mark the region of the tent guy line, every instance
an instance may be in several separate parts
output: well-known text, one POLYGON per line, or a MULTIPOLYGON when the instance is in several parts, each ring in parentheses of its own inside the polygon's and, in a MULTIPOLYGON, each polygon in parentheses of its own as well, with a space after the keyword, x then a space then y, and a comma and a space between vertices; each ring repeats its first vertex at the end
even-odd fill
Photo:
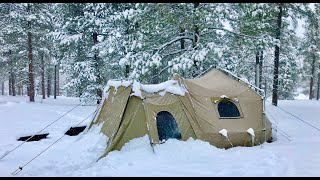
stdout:
POLYGON ((39 131, 35 134, 31 136, 26 140, 24 141, 19 145, 11 150, 4 153, 0 158, 0 160, 1 160, 9 154, 21 146, 26 142, 32 138, 37 135, 45 129, 52 125, 52 124, 56 122, 67 114, 69 113, 76 108, 82 104, 80 103, 78 104, 64 114, 55 120, 39 131))
POLYGON ((313 128, 319 131, 320 133, 320 129, 317 127, 305 121, 291 113, 287 111, 282 108, 279 107, 279 106, 275 106, 278 108, 290 115, 303 122, 313 128))
MULTIPOLYGON (((67 135, 65 134, 61 136, 61 137, 51 144, 46 148, 43 150, 29 161, 25 164, 23 166, 19 166, 16 170, 11 173, 12 175, 16 175, 23 170, 23 168, 33 161, 35 159, 38 157, 47 150, 60 140, 65 136, 67 135)), ((88 116, 85 118, 80 122, 75 126, 78 126, 79 125, 95 113, 99 110, 102 106, 98 108, 88 116)))

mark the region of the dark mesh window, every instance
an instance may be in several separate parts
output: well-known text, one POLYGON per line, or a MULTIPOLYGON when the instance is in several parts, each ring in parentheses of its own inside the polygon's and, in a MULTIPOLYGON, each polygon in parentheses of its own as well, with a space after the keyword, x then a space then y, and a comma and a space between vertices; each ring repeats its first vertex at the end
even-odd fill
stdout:
POLYGON ((240 113, 237 107, 233 102, 225 100, 218 102, 218 110, 220 117, 239 117, 240 115, 240 113))
POLYGON ((179 130, 178 126, 174 118, 169 112, 165 111, 162 111, 158 113, 156 119, 157 126, 159 139, 160 141, 164 140, 168 140, 170 138, 181 139, 181 134, 179 130))

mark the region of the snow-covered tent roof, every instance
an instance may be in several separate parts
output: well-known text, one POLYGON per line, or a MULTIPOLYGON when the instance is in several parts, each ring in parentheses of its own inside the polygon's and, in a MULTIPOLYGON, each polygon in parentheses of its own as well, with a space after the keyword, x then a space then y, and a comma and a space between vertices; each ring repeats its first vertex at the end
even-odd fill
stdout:
MULTIPOLYGON (((127 80, 109 80, 105 89, 104 92, 107 92, 110 87, 114 87, 116 89, 121 86, 127 87, 132 85, 132 89, 133 93, 131 95, 137 96, 143 99, 142 92, 148 93, 152 94, 157 93, 162 96, 167 92, 177 95, 184 96, 188 89, 185 85, 185 82, 190 82, 198 86, 203 90, 208 89, 220 93, 225 92, 229 96, 233 96, 238 95, 247 91, 254 92, 260 96, 263 97, 264 90, 261 89, 239 77, 227 70, 222 68, 215 68, 211 67, 194 79, 183 79, 180 75, 176 74, 173 75, 172 79, 158 84, 143 84, 134 80, 129 81, 127 80), (180 82, 183 81, 183 83, 180 82)), ((189 83, 188 87, 189 86, 194 86, 189 83)))
POLYGON ((177 95, 184 96, 187 91, 184 87, 179 84, 177 80, 172 79, 158 84, 143 84, 135 80, 131 81, 123 80, 109 80, 105 89, 104 92, 108 91, 109 87, 113 87, 116 89, 121 86, 127 87, 131 85, 132 85, 132 89, 133 93, 130 95, 137 96, 143 99, 142 92, 153 94, 158 92, 160 96, 163 96, 166 92, 177 95))

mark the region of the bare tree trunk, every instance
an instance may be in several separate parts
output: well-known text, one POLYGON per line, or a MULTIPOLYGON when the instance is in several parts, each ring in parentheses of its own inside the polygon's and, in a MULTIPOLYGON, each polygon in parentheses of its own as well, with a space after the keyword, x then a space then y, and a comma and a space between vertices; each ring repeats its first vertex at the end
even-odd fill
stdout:
MULTIPOLYGON (((273 83, 272 104, 276 106, 277 106, 278 100, 278 78, 279 68, 279 64, 280 48, 278 44, 275 46, 275 50, 274 67, 274 74, 273 83)), ((281 32, 282 16, 282 9, 283 4, 281 3, 279 6, 279 10, 277 22, 276 39, 280 41, 281 32)))
POLYGON ((260 65, 259 58, 259 52, 260 51, 256 52, 256 58, 255 71, 256 69, 255 74, 255 86, 258 87, 259 87, 260 83, 260 79, 259 75, 260 77, 259 69, 260 71, 259 63, 260 65))
POLYGON ((11 77, 12 81, 11 79, 12 91, 12 96, 16 96, 16 90, 15 85, 16 87, 15 82, 15 76, 14 72, 11 73, 11 77))
POLYGON ((11 57, 12 52, 13 51, 9 50, 10 68, 11 84, 11 88, 12 96, 16 96, 15 81, 15 74, 13 68, 13 62, 12 55, 11 57))
MULTIPOLYGON (((193 48, 197 49, 196 48, 198 42, 199 34, 199 27, 196 22, 197 18, 195 18, 194 21, 194 33, 193 48)), ((192 73, 192 77, 194 78, 198 76, 199 72, 199 69, 200 65, 198 61, 196 60, 194 60, 194 65, 193 63, 194 68, 192 73)), ((200 3, 193 3, 194 7, 194 12, 196 12, 196 8, 198 7, 200 3)))
POLYGON ((11 72, 9 75, 9 95, 12 95, 12 83, 11 72))
POLYGON ((31 32, 28 32, 28 46, 29 54, 28 52, 29 64, 29 73, 28 71, 29 79, 29 98, 30 102, 34 102, 35 101, 34 99, 35 93, 34 89, 34 85, 33 68, 33 61, 32 57, 33 59, 32 50, 32 36, 31 32))
POLYGON ((41 60, 41 83, 42 95, 42 99, 45 99, 46 98, 45 93, 45 67, 43 54, 42 52, 40 56, 41 60))
POLYGON ((16 95, 20 96, 21 94, 21 85, 18 85, 17 88, 18 89, 17 92, 18 94, 16 95))
POLYGON ((160 78, 159 77, 161 76, 157 76, 158 72, 158 68, 155 66, 154 66, 151 68, 152 76, 150 83, 152 84, 156 84, 159 83, 160 78))
MULTIPOLYGON (((182 39, 180 41, 180 46, 181 50, 185 49, 185 41, 186 40, 182 39)), ((185 33, 185 29, 180 27, 180 36, 184 36, 185 33)))
POLYGON ((51 94, 51 73, 48 69, 47 71, 47 97, 49 98, 51 94))
POLYGON ((263 51, 260 51, 259 67, 259 87, 261 90, 262 86, 262 74, 263 60, 263 51))
POLYGON ((125 78, 128 78, 129 76, 130 69, 130 65, 125 65, 125 78))
MULTIPOLYGON (((262 68, 263 64, 263 51, 264 50, 260 49, 260 53, 259 64, 259 86, 258 86, 261 90, 262 86, 262 70, 263 66, 262 68)), ((262 23, 262 15, 263 14, 259 13, 259 18, 262 23)))
POLYGON ((10 77, 11 83, 10 81, 11 89, 11 94, 12 96, 16 96, 15 81, 15 74, 13 70, 13 63, 12 63, 13 61, 11 55, 11 50, 9 51, 10 53, 9 52, 10 56, 9 58, 10 58, 9 62, 10 60, 10 77))
MULTIPOLYGON (((180 48, 181 50, 185 49, 185 41, 186 40, 182 39, 180 41, 180 48)), ((180 28, 180 36, 184 36, 185 32, 185 29, 181 27, 180 28)), ((183 69, 182 73, 182 77, 185 77, 185 73, 183 69)))
POLYGON ((55 65, 54 68, 54 99, 56 99, 57 93, 57 65, 55 65))
MULTIPOLYGON (((28 73, 29 77, 29 98, 30 102, 34 102, 35 101, 34 96, 35 96, 34 85, 34 81, 33 66, 33 62, 32 45, 32 33, 30 32, 31 28, 31 21, 28 21, 28 26, 29 30, 28 35, 28 49, 29 67, 28 73)), ((27 5, 28 12, 30 12, 30 4, 27 5)))
POLYGON ((2 81, 1 84, 1 94, 4 95, 4 81, 2 81))
POLYGON ((310 83, 309 94, 309 98, 310 100, 314 98, 314 93, 313 89, 314 83, 315 67, 316 57, 314 52, 313 54, 313 58, 311 66, 311 72, 310 83))
POLYGON ((12 63, 11 55, 11 51, 10 49, 8 54, 9 58, 9 62, 8 60, 9 67, 9 71, 10 69, 9 74, 9 95, 12 95, 12 72, 13 74, 12 70, 13 72, 12 63))
MULTIPOLYGON (((130 66, 131 65, 127 64, 126 63, 124 73, 124 77, 127 78, 129 77, 130 70, 130 66)), ((129 27, 130 25, 130 21, 127 19, 125 19, 125 21, 126 29, 125 34, 128 35, 128 39, 129 37, 130 31, 129 27)))
POLYGON ((22 83, 21 85, 21 94, 23 97, 24 93, 24 87, 22 83))
MULTIPOLYGON (((99 85, 101 85, 102 81, 101 78, 100 67, 98 67, 102 64, 100 62, 99 64, 99 59, 98 55, 99 55, 97 50, 95 50, 94 55, 95 67, 96 71, 97 83, 99 85)), ((100 104, 100 102, 102 98, 102 90, 99 86, 96 91, 97 91, 97 97, 98 95, 97 104, 100 104)), ((97 32, 94 32, 93 35, 92 34, 94 44, 97 44, 98 42, 97 36, 98 36, 97 32)), ((126 68, 127 70, 127 65, 126 68)))
POLYGON ((317 79, 318 77, 317 86, 317 95, 316 99, 319 100, 320 90, 320 64, 319 66, 319 70, 318 75, 317 79))
POLYGON ((57 68, 57 96, 60 96, 60 76, 59 72, 60 66, 58 63, 57 68))

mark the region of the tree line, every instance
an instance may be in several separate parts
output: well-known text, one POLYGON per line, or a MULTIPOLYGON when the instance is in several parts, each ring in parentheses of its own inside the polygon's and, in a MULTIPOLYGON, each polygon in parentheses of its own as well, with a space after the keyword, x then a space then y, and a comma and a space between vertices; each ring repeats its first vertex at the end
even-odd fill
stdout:
POLYGON ((100 102, 103 89, 109 79, 135 79, 144 83, 158 83, 170 79, 173 73, 178 73, 185 78, 194 78, 212 66, 218 66, 234 73, 243 80, 254 84, 259 88, 267 90, 267 95, 272 97, 272 104, 277 105, 278 99, 294 99, 296 89, 300 86, 310 99, 319 98, 320 63, 319 58, 319 18, 320 8, 319 4, 299 3, 52 3, 0 3, 0 70, 1 94, 5 95, 5 83, 10 96, 28 94, 30 101, 34 101, 35 94, 42 95, 43 99, 50 96, 54 90, 54 95, 78 96, 84 101, 93 101, 100 102), (304 36, 300 37, 295 34, 299 19, 305 20, 305 29, 304 36), (59 82, 59 74, 65 75, 66 82, 59 82))

